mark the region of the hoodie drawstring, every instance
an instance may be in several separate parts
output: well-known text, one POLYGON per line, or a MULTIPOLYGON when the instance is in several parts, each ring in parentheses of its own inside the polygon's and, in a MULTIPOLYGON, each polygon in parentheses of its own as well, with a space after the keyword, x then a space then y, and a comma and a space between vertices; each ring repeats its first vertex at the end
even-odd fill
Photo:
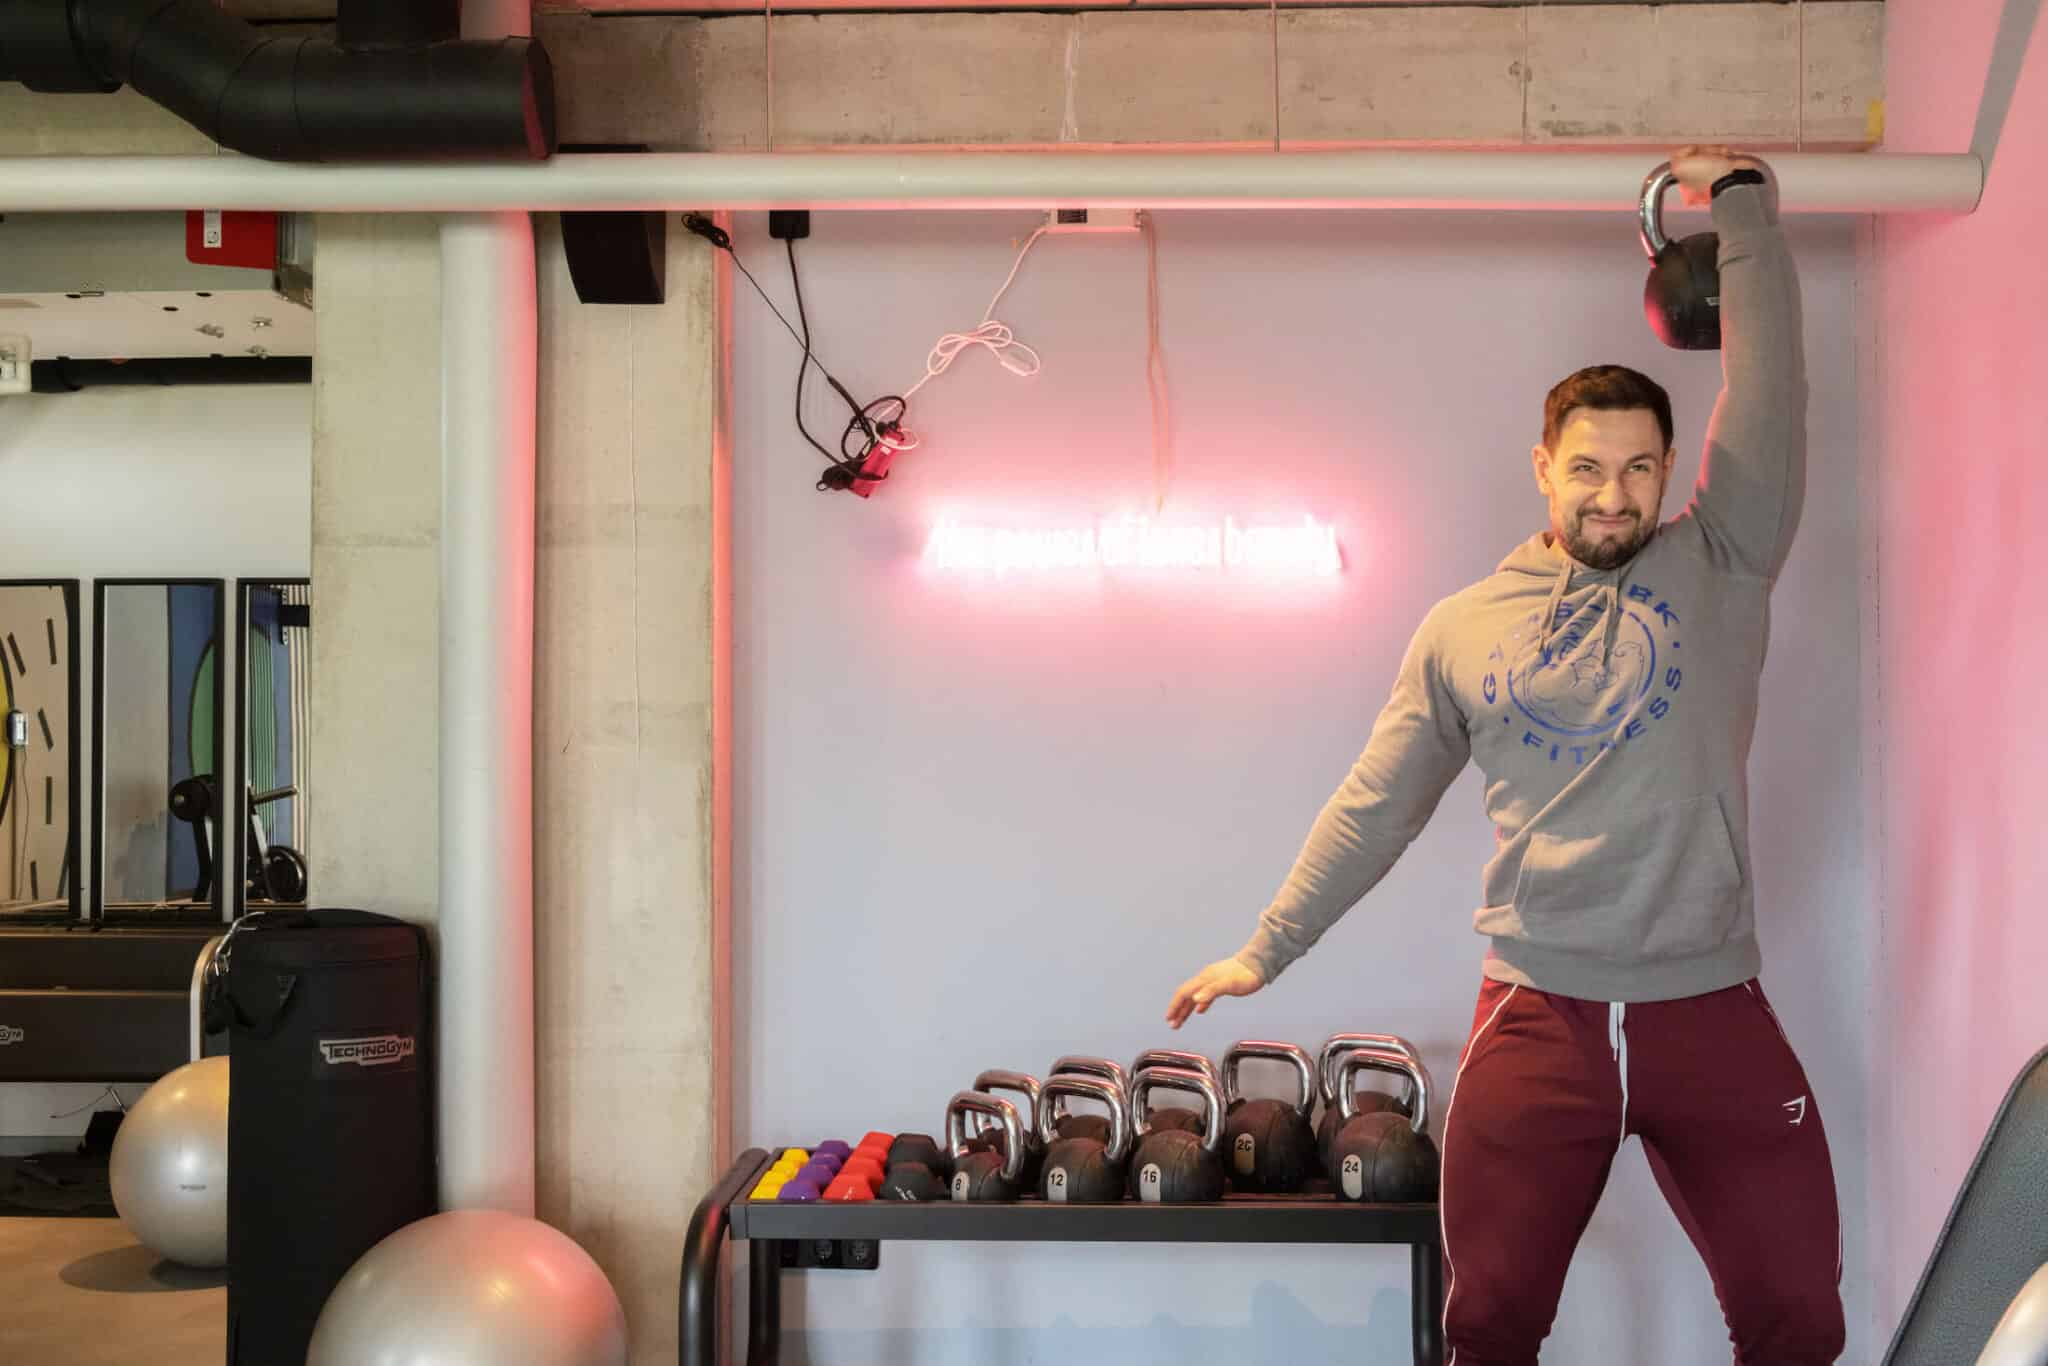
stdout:
MULTIPOLYGON (((1548 664, 1550 640, 1557 630, 1560 605, 1569 591, 1576 564, 1567 557, 1554 581, 1539 632, 1538 644, 1544 660, 1548 664)), ((1604 670, 1610 663, 1617 644, 1621 613, 1618 578, 1616 582, 1601 585, 1605 595, 1602 648, 1600 662, 1604 670)))
POLYGON ((1556 630, 1560 605, 1569 589, 1575 563, 1566 558, 1554 582, 1539 631, 1539 648, 1545 662, 1549 661, 1549 645, 1551 637, 1556 630))

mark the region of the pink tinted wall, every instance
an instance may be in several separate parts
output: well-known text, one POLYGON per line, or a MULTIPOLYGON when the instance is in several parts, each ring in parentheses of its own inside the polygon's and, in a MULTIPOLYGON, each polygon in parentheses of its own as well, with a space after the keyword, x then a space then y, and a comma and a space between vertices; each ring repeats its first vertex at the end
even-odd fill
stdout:
MULTIPOLYGON (((2035 24, 1978 213, 1964 218, 1898 216, 1875 226, 1876 335, 1864 337, 1877 446, 1864 477, 1876 479, 1875 613, 1878 896, 1871 931, 1881 934, 1874 1056, 1872 1197, 1880 1282, 1872 1299, 1881 1338, 1895 1325, 1988 1122, 2019 1067, 2048 1041, 2048 833, 2040 784, 2048 767, 2048 718, 2039 700, 2048 664, 2048 542, 2040 517, 2048 496, 2048 267, 2039 248, 2048 206, 2048 43, 2035 24)), ((1888 150, 1959 151, 1970 146, 2004 8, 1997 0, 1892 0, 1887 5, 1888 150)))

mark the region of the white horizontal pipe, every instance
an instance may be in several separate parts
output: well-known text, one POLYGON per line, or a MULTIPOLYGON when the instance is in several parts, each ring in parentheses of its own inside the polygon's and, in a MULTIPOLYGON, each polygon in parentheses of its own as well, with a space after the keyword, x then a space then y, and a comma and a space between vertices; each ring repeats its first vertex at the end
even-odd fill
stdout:
MULTIPOLYGON (((0 158, 0 212, 219 209, 298 211, 429 212, 517 210, 1031 208, 1407 208, 1501 210, 1635 209, 1644 177, 1660 158, 1646 153, 1423 151, 1174 152, 1078 151, 572 154, 541 163, 310 165, 277 163, 237 156, 0 158)), ((1983 190, 1983 164, 1971 153, 1928 155, 1787 153, 1770 155, 1787 212, 1972 212, 1983 190)))

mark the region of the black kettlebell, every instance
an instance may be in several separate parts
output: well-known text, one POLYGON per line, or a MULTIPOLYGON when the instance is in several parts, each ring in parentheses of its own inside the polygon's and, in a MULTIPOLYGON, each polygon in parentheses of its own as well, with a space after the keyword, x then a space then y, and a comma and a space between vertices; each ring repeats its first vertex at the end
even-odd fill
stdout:
MULTIPOLYGON (((1387 1034, 1342 1032, 1330 1035, 1319 1052, 1318 1075, 1323 1111, 1316 1130, 1316 1150, 1319 1168, 1327 1172, 1331 1167, 1331 1149, 1340 1125, 1338 1094, 1341 1058, 1361 1047, 1373 1047, 1410 1057, 1420 1065, 1420 1056, 1412 1044, 1401 1037, 1387 1034)), ((1371 1090, 1357 1095, 1354 1103, 1359 1111, 1388 1110, 1407 1116, 1413 1113, 1414 1094, 1411 1087, 1405 1098, 1371 1090)))
POLYGON ((1224 1117, 1222 1094, 1213 1075, 1193 1069, 1159 1066, 1138 1070, 1132 1084, 1132 1115, 1141 1136, 1130 1160, 1128 1185, 1132 1197, 1147 1203, 1192 1203, 1222 1200, 1226 1183, 1221 1157, 1224 1117), (1200 1096, 1202 1129, 1198 1134, 1181 1129, 1160 1129, 1151 1123, 1150 1094, 1155 1089, 1175 1089, 1200 1096))
POLYGON ((1427 1073, 1415 1059, 1387 1051, 1365 1048, 1346 1053, 1340 1063, 1339 1105, 1342 1122, 1333 1145, 1330 1176, 1338 1199, 1380 1203, 1412 1203, 1432 1201, 1437 1197, 1440 1168, 1439 1153, 1426 1131, 1431 1086, 1427 1073), (1362 1113, 1355 1106, 1357 1075, 1369 1069, 1407 1076, 1416 1091, 1415 1114, 1410 1118, 1387 1109, 1362 1113))
POLYGON ((1662 231, 1662 201, 1665 190, 1677 181, 1671 164, 1666 162, 1652 171, 1642 187, 1639 215, 1640 239, 1651 264, 1643 295, 1645 315, 1653 331, 1669 348, 1710 351, 1721 347, 1718 236, 1704 232, 1673 243, 1662 231))
POLYGON ((1305 1050, 1291 1043, 1247 1039, 1232 1046, 1224 1055, 1221 1071, 1226 1110, 1224 1151, 1231 1183, 1239 1191, 1263 1193, 1293 1193, 1300 1190, 1316 1165, 1315 1138, 1309 1119, 1318 1093, 1315 1065, 1305 1050), (1242 1063, 1250 1057, 1285 1062, 1293 1066, 1298 1075, 1297 1099, 1247 1098, 1242 1094, 1242 1063))
MULTIPOLYGON (((1111 1059, 1068 1054, 1056 1060, 1048 1078, 1065 1074, 1093 1076, 1109 1082, 1122 1099, 1118 1106, 1128 1114, 1129 1080, 1125 1068, 1111 1059)), ((1088 1137, 1105 1144, 1109 1141, 1111 1129, 1110 1116, 1067 1112, 1064 1106, 1050 1102, 1055 1130, 1060 1137, 1088 1137)))
MULTIPOLYGON (((1037 1129, 1042 1083, 1031 1075, 1004 1069, 988 1069, 976 1076, 972 1090, 992 1094, 1010 1093, 1024 1097, 1024 1104, 1020 1108, 1025 1148, 1024 1165, 1019 1181, 1024 1189, 1036 1188, 1045 1150, 1037 1129)), ((996 1131, 984 1128, 984 1140, 993 1141, 996 1131)))
POLYGON ((954 1164, 949 1190, 953 1202, 1008 1202, 1017 1198, 1027 1142, 1025 1130, 1016 1106, 1011 1101, 981 1092, 963 1091, 950 1098, 946 1114, 946 1130, 954 1164), (998 1145, 993 1148, 970 1148, 965 1122, 971 1113, 993 1122, 998 1145))
POLYGON ((1043 1085, 1039 1135, 1046 1145, 1038 1192, 1048 1203, 1113 1203, 1124 1199, 1125 1166, 1131 1149, 1131 1127, 1123 1092, 1108 1080, 1083 1074, 1055 1072, 1043 1085), (1058 1136, 1053 1101, 1058 1097, 1086 1098, 1104 1105, 1109 1113, 1100 1117, 1109 1128, 1106 1141, 1083 1135, 1058 1136))
MULTIPOLYGON (((1207 1077, 1220 1094, 1221 1080, 1213 1063, 1204 1055, 1183 1050, 1151 1049, 1143 1052, 1133 1061, 1130 1071, 1134 1079, 1140 1070, 1153 1067, 1163 1067, 1197 1071, 1207 1077)), ((1202 1111, 1183 1107, 1162 1107, 1152 1113, 1148 1128, 1156 1130, 1180 1130, 1192 1133, 1203 1132, 1202 1111)))

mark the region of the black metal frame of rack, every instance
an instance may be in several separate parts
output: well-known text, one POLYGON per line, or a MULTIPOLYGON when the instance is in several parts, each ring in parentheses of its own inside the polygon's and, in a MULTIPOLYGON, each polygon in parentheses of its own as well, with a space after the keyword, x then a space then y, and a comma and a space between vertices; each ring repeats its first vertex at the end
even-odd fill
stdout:
POLYGON ((868 1202, 786 1204, 745 1198, 773 1158, 763 1149, 742 1153, 695 1209, 682 1255, 679 1366, 721 1366, 717 1278, 726 1237, 749 1240, 748 1327, 743 1360, 750 1366, 774 1366, 780 1359, 780 1286, 784 1245, 805 1240, 931 1241, 1176 1242, 1309 1244, 1408 1244, 1411 1250, 1412 1349, 1416 1366, 1441 1366, 1442 1292, 1439 1210, 1435 1204, 1359 1205, 1321 1196, 1271 1197, 1231 1196, 1218 1203, 1186 1205, 1124 1204, 1055 1206, 1034 1200, 1005 1204, 868 1202))

